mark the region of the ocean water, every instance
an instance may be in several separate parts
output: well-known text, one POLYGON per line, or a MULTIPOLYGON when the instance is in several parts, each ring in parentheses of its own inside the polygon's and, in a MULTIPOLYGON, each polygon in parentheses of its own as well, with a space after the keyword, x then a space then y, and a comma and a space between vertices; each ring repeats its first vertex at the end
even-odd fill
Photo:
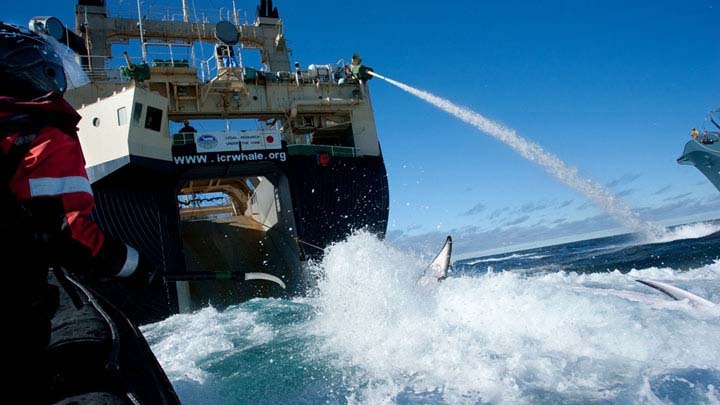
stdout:
POLYGON ((682 226, 669 231, 661 240, 641 241, 626 235, 456 261, 449 279, 425 289, 415 283, 436 252, 421 256, 397 249, 367 233, 358 233, 331 247, 323 261, 314 267, 319 284, 308 296, 290 300, 257 299, 221 310, 211 307, 141 327, 184 404, 670 404, 720 404, 720 308, 695 307, 687 301, 676 301, 634 280, 644 278, 669 283, 720 304, 720 222, 682 226))

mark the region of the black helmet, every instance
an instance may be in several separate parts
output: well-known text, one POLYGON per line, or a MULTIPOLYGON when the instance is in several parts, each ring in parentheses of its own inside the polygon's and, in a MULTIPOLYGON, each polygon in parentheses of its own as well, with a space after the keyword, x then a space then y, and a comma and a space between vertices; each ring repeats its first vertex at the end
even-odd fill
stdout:
POLYGON ((0 88, 0 95, 12 96, 20 99, 31 100, 52 93, 63 94, 67 88, 67 83, 62 59, 53 48, 43 37, 24 28, 11 24, 0 22, 0 80, 2 84, 0 88))

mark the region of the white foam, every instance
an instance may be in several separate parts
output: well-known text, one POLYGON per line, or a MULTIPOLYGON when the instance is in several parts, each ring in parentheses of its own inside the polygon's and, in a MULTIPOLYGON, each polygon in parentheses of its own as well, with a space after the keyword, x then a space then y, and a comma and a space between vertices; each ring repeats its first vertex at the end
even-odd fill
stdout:
POLYGON ((146 337, 166 373, 171 380, 188 380, 200 383, 206 382, 207 373, 204 369, 209 361, 219 360, 223 353, 227 354, 253 346, 265 344, 272 339, 273 334, 270 328, 263 324, 256 322, 253 314, 233 307, 221 312, 212 307, 207 307, 194 313, 176 315, 157 323, 143 326, 141 330, 146 337))
POLYGON ((662 233, 651 239, 644 242, 660 243, 683 239, 691 239, 700 238, 720 231, 720 225, 716 222, 698 222, 700 223, 689 224, 665 229, 662 233))
POLYGON ((519 258, 536 260, 548 257, 548 255, 533 255, 529 253, 524 254, 511 254, 506 256, 491 258, 484 259, 480 259, 468 262, 467 265, 473 265, 481 263, 492 262, 497 262, 504 261, 512 259, 519 259, 519 258))
MULTIPOLYGON (((295 300, 292 305, 310 306, 313 316, 296 320, 279 335, 272 325, 259 321, 258 317, 274 300, 260 300, 257 305, 234 306, 220 312, 210 307, 192 314, 181 315, 141 328, 185 404, 218 403, 221 396, 241 389, 221 386, 230 383, 236 370, 257 370, 259 364, 233 364, 233 355, 261 345, 271 352, 283 344, 283 352, 296 357, 298 367, 328 368, 343 376, 330 384, 347 393, 348 404, 438 403, 461 404, 491 403, 496 404, 614 403, 659 404, 651 386, 677 370, 716 370, 720 360, 720 314, 701 314, 683 301, 674 301, 634 280, 640 277, 661 280, 720 303, 720 262, 686 271, 663 268, 637 269, 625 274, 618 272, 583 274, 560 272, 527 275, 510 272, 450 278, 428 289, 415 285, 428 260, 395 249, 364 231, 330 247, 318 270, 324 272, 314 296, 295 300), (305 342, 293 353, 282 339, 296 339, 305 342), (213 378, 211 370, 222 373, 213 378)), ((697 388, 712 404, 718 389, 707 385, 697 388)), ((285 369, 281 372, 291 374, 297 370, 285 369)), ((274 382, 262 382, 269 388, 274 382)))
POLYGON ((720 339, 720 319, 695 313, 680 302, 663 299, 634 281, 640 275, 665 275, 667 279, 694 281, 693 289, 705 283, 711 296, 720 294, 718 279, 718 264, 686 272, 678 272, 671 269, 644 269, 625 274, 618 272, 595 274, 552 273, 528 277, 507 272, 471 277, 450 278, 430 290, 418 289, 414 282, 424 267, 416 258, 390 248, 366 234, 360 234, 331 248, 322 264, 325 275, 317 298, 318 314, 308 330, 322 338, 320 353, 335 362, 338 369, 351 370, 359 388, 352 398, 355 403, 387 403, 404 389, 428 393, 438 389, 445 403, 475 403, 479 400, 499 404, 534 403, 532 392, 545 391, 590 400, 618 396, 613 387, 626 385, 640 375, 652 375, 676 368, 715 368, 720 362, 720 351, 715 350, 720 339), (648 305, 648 301, 627 299, 644 294, 660 305, 648 305), (625 297, 612 291, 629 291, 625 297))

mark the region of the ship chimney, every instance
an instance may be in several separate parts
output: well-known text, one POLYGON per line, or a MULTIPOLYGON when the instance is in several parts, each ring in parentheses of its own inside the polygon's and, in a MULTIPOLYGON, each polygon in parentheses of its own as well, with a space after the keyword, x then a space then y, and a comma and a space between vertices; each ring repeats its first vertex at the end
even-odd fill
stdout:
POLYGON ((257 18, 270 18, 279 19, 279 13, 277 7, 273 7, 272 0, 261 0, 257 8, 257 18))

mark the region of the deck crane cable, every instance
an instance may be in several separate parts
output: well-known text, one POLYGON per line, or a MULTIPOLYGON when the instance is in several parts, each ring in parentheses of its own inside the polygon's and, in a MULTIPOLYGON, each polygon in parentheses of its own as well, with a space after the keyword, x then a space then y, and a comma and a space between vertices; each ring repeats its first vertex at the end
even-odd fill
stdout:
POLYGON ((192 0, 192 8, 198 35, 198 41, 200 44, 201 60, 201 64, 205 62, 206 58, 205 57, 204 48, 202 44, 202 38, 200 30, 200 22, 198 18, 195 4, 195 0, 192 0))

